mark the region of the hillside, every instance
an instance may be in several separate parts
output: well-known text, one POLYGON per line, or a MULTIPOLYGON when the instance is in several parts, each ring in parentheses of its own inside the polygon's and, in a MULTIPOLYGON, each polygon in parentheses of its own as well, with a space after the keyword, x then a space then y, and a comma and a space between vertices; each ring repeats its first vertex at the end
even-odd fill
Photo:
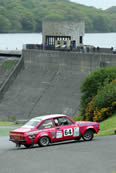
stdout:
POLYGON ((86 24, 86 32, 116 32, 116 11, 112 9, 112 13, 109 12, 109 10, 104 10, 98 9, 91 7, 86 6, 71 2, 68 0, 14 0, 16 1, 10 0, 0 0, 0 33, 13 32, 13 33, 18 32, 41 32, 42 30, 42 21, 46 19, 57 20, 64 20, 62 19, 71 20, 84 20, 86 24))
POLYGON ((110 14, 116 13, 116 6, 114 6, 109 8, 105 11, 108 13, 112 13, 110 14))

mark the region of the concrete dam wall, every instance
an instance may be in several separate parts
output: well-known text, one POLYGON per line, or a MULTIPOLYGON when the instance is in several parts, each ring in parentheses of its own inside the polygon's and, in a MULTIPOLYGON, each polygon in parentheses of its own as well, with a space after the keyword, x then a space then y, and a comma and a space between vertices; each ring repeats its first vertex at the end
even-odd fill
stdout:
POLYGON ((17 119, 31 118, 31 117, 40 115, 56 113, 61 113, 69 115, 70 117, 75 115, 78 112, 80 100, 80 84, 86 76, 87 74, 96 69, 108 65, 116 65, 116 55, 96 53, 94 54, 88 53, 86 54, 69 51, 70 52, 58 51, 31 50, 23 50, 24 67, 19 74, 9 89, 5 94, 0 104, 0 118, 5 117, 7 118, 11 116, 16 116, 17 119))

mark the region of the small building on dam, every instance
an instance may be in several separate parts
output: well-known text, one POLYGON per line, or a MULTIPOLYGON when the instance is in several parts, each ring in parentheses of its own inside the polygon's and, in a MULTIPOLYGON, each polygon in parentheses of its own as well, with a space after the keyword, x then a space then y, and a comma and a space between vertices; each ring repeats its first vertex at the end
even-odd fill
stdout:
POLYGON ((77 21, 79 22, 73 21, 62 21, 64 20, 58 21, 54 21, 44 20, 42 26, 42 41, 43 45, 45 45, 49 47, 61 48, 70 47, 71 44, 73 48, 77 48, 75 47, 83 45, 83 38, 85 31, 85 25, 84 21, 77 21))

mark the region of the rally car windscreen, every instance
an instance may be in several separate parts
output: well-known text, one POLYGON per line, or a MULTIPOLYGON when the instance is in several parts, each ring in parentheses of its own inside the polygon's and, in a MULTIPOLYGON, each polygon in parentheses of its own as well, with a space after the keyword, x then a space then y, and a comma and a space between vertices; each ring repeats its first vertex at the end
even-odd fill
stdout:
POLYGON ((32 120, 28 121, 23 127, 26 128, 32 128, 36 127, 36 125, 42 120, 32 120))

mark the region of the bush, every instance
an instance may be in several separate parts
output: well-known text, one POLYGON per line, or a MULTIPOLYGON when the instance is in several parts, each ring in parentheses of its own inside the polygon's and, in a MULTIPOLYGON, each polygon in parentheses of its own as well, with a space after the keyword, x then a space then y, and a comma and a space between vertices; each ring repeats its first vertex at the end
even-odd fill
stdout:
POLYGON ((8 121, 15 122, 16 120, 16 116, 14 115, 8 115, 8 121))
POLYGON ((99 90, 97 95, 87 104, 87 107, 85 111, 85 118, 86 120, 97 121, 101 121, 107 118, 111 115, 112 115, 113 111, 114 113, 116 109, 116 80, 114 80, 109 84, 108 84, 100 90, 99 90))
POLYGON ((83 121, 83 116, 79 115, 77 115, 73 117, 73 120, 76 121, 83 121))
POLYGON ((109 83, 114 79, 116 79, 116 68, 115 66, 113 67, 107 67, 99 69, 98 69, 87 76, 87 77, 82 84, 80 89, 82 93, 82 95, 80 101, 80 111, 81 115, 83 115, 84 116, 86 108, 87 110, 88 103, 90 103, 93 98, 97 95, 98 91, 109 83))

